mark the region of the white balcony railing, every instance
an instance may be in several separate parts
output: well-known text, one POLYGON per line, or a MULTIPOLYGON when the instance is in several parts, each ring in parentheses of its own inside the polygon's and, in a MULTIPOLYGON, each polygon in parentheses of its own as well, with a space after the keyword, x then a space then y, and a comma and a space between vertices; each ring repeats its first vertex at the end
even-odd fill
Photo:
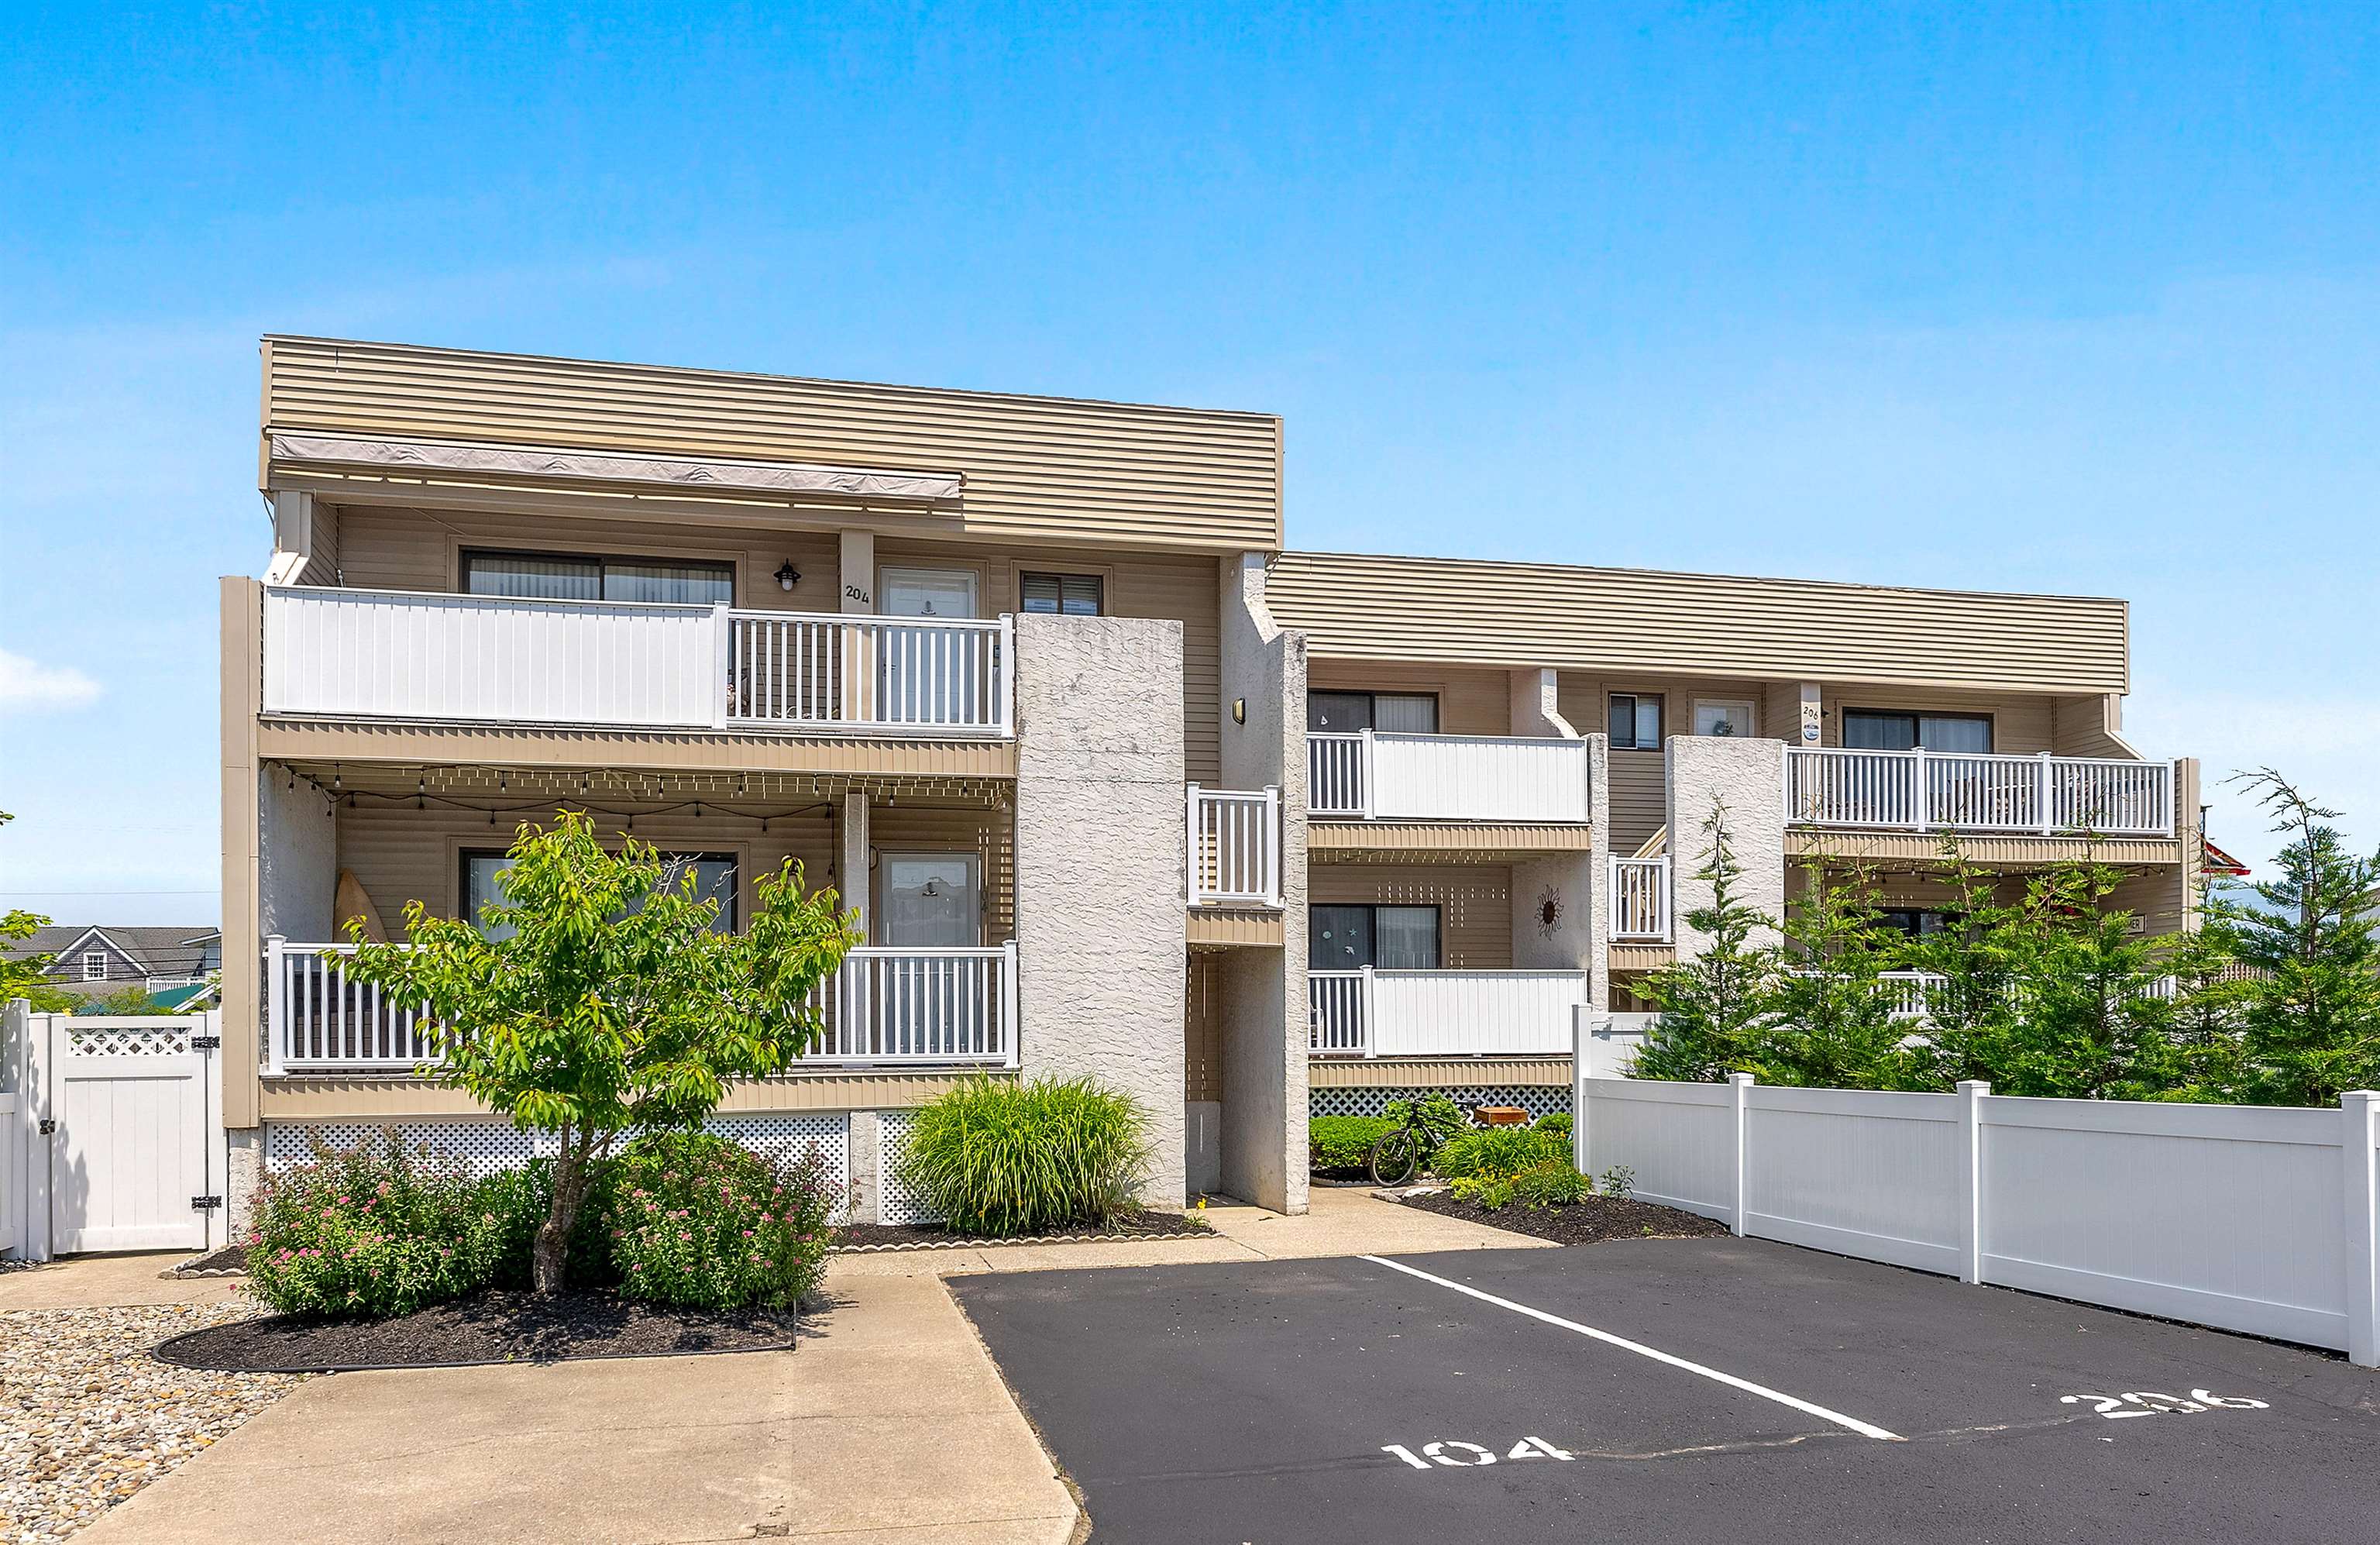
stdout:
MULTIPOLYGON (((826 1033, 803 1059, 803 1065, 1017 1065, 1016 951, 1013 943, 988 948, 918 949, 866 946, 847 953, 837 971, 813 992, 810 1003, 820 1011, 826 1033)), ((326 1071, 409 1073, 431 1057, 419 1007, 388 1002, 377 988, 349 979, 344 965, 352 944, 292 943, 273 937, 265 949, 269 1076, 326 1071)))
POLYGON ((1665 858, 1642 858, 1615 857, 1609 860, 1610 899, 1610 937, 1615 941, 1640 943, 1666 943, 1671 939, 1671 882, 1670 860, 1665 858))
POLYGON ((2114 760, 1828 748, 1787 748, 1784 795, 1789 823, 1812 826, 1989 832, 2046 835, 2079 831, 2119 835, 2172 835, 2174 772, 2170 763, 2114 760))
MULTIPOLYGON (((1937 974, 1911 970, 1890 970, 1877 974, 1877 990, 1890 1001, 1893 1017, 1922 1021, 1931 1016, 1934 995, 1946 986, 1948 979, 1937 974)), ((2132 989, 2140 997, 2163 1000, 2175 996, 2176 983, 2171 976, 2135 981, 2132 989)), ((2011 987, 2007 994, 2012 1003, 2021 996, 2022 988, 2011 987)), ((1796 968, 1795 975, 1810 974, 1806 968, 1796 968)))
POLYGON ((380 719, 502 722, 634 727, 1004 736, 1011 732, 1014 656, 1011 621, 732 611, 721 606, 540 600, 389 590, 268 586, 264 593, 263 712, 380 719))
POLYGON ((1590 818, 1589 763, 1585 741, 1552 737, 1410 735, 1368 732, 1309 734, 1308 809, 1322 819, 1585 823, 1590 818))
POLYGON ((1425 1055, 1566 1054, 1572 1048, 1573 1009, 1586 999, 1586 974, 1572 970, 1385 970, 1367 967, 1352 971, 1309 971, 1309 1049, 1312 1053, 1363 1056, 1425 1055))
POLYGON ((1281 906, 1281 809, 1278 786, 1253 792, 1215 790, 1187 785, 1188 905, 1220 904, 1277 907, 1281 906))

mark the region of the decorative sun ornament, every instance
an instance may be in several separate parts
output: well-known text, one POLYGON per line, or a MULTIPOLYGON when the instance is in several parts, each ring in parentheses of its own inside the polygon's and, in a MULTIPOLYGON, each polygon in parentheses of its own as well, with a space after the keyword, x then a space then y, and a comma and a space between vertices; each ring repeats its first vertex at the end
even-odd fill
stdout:
POLYGON ((1548 885, 1541 891, 1536 906, 1537 926, 1541 938, 1549 940, 1554 937, 1564 910, 1560 892, 1554 886, 1548 885))

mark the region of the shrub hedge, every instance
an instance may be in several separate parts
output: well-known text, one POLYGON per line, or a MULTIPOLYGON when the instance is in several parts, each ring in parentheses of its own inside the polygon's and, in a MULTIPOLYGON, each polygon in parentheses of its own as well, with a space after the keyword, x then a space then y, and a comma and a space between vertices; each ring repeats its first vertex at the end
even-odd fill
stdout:
POLYGON ((1469 1130, 1452 1138, 1439 1150, 1432 1166, 1437 1174, 1450 1180, 1480 1177, 1507 1179, 1548 1159, 1568 1162, 1569 1136, 1540 1128, 1494 1127, 1469 1130))
POLYGON ((609 1168, 606 1232, 622 1296, 692 1308, 725 1309, 754 1304, 790 1308, 818 1283, 832 1234, 828 1219, 834 1204, 822 1160, 816 1152, 782 1164, 709 1134, 672 1132, 640 1136, 609 1168))
POLYGON ((263 1183, 256 1198, 247 1260, 251 1288, 268 1306, 280 1312, 349 1317, 382 1317, 407 1313, 488 1286, 506 1256, 511 1216, 480 1198, 480 1186, 460 1161, 421 1146, 407 1150, 392 1132, 346 1151, 334 1151, 318 1142, 313 1159, 263 1183))
POLYGON ((917 1110, 906 1146, 894 1165, 899 1177, 930 1205, 953 1232, 997 1237, 1035 1233, 1068 1223, 1100 1224, 1133 1207, 1150 1156, 1147 1114, 1136 1100, 1085 1078, 1020 1080, 976 1076, 917 1110))
POLYGON ((1385 1118, 1355 1116, 1320 1116, 1308 1119, 1310 1168, 1319 1171, 1360 1171, 1366 1165, 1372 1147, 1398 1124, 1385 1118))

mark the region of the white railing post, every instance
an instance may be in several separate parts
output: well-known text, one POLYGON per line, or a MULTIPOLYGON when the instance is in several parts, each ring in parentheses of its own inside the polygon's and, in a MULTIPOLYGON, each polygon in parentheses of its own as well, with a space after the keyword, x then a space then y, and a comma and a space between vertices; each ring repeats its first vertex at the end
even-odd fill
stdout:
POLYGON ((1730 1073, 1728 1079, 1730 1090, 1730 1125, 1732 1136, 1732 1201, 1730 1225, 1734 1235, 1743 1236, 1747 1232, 1748 1203, 1746 1184, 1749 1094, 1755 1077, 1748 1072, 1730 1073))
POLYGON ((1284 841, 1281 815, 1281 788, 1277 785, 1267 785, 1264 790, 1265 798, 1263 822, 1259 844, 1264 866, 1263 891, 1270 905, 1277 907, 1283 905, 1281 848, 1284 841))
POLYGON ((1361 819, 1373 819, 1378 803, 1374 730, 1366 728, 1360 732, 1358 759, 1360 785, 1358 805, 1361 819))
POLYGON ((1367 1058, 1377 1057, 1377 1028, 1374 1016, 1375 967, 1367 965, 1359 968, 1357 991, 1358 1037, 1363 1055, 1367 1058))
POLYGON ((1013 614, 1001 614, 997 646, 999 653, 995 673, 1000 701, 998 726, 1003 738, 1014 733, 1014 627, 1013 614))
POLYGON ((2348 1356, 2351 1364, 2380 1368, 2380 1183, 2375 1183, 2375 1143, 2380 1137, 2380 1093, 2359 1089, 2340 1096, 2345 1171, 2346 1296, 2348 1356))
POLYGON ((1588 1082, 1591 1073, 1589 1005, 1581 1003, 1572 1007, 1572 1145, 1573 1168, 1583 1174, 1589 1173, 1588 1121, 1590 1113, 1588 1082))
POLYGON ((1991 1084, 1983 1080, 1963 1080, 1956 1085, 1961 1125, 1961 1280, 1973 1284, 1982 1283, 1983 1206, 1982 1130, 1983 1101, 1989 1094, 1991 1084))
POLYGON ((710 699, 712 729, 723 729, 730 721, 733 627, 728 604, 719 603, 712 606, 713 654, 710 699))
POLYGON ((2057 827, 2053 792, 2054 787, 2052 753, 2045 749, 2037 755, 2037 812, 2040 833, 2046 836, 2054 834, 2057 827))
POLYGON ((265 1075, 278 1077, 284 1071, 288 1025, 285 971, 285 937, 275 934, 267 937, 264 962, 264 990, 267 1006, 267 1040, 265 1075))
POLYGON ((1187 905, 1196 906, 1203 900, 1204 889, 1201 883, 1203 851, 1202 814, 1199 784, 1193 782, 1186 785, 1186 843, 1185 894, 1187 905))
POLYGON ((1021 1038, 1018 1008, 1017 946, 1014 939, 1003 942, 1002 958, 1002 983, 1001 996, 1001 1012, 1006 1048, 1005 1066, 1013 1070, 1019 1067, 1021 1057, 1021 1038))
POLYGON ((1912 748, 1912 763, 1913 782, 1909 826, 1922 830, 1930 825, 1931 809, 1931 789, 1927 753, 1924 747, 1912 748))

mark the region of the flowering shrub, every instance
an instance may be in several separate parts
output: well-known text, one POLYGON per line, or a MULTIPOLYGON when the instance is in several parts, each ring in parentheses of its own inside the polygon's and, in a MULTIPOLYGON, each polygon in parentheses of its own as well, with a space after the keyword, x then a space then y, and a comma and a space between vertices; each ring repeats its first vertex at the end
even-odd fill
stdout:
POLYGON ((623 1296, 720 1310, 755 1304, 789 1308, 820 1281, 832 1232, 829 1219, 837 1203, 823 1159, 814 1147, 799 1158, 775 1162, 707 1134, 661 1133, 639 1137, 609 1167, 607 1221, 612 1259, 623 1296))
POLYGON ((313 1160, 265 1181, 255 1202, 247 1260, 251 1288, 271 1308, 283 1313, 348 1317, 398 1316, 486 1286, 504 1252, 508 1218, 482 1204, 480 1186, 459 1161, 421 1147, 407 1150, 391 1131, 351 1150, 333 1151, 317 1139, 313 1160))

